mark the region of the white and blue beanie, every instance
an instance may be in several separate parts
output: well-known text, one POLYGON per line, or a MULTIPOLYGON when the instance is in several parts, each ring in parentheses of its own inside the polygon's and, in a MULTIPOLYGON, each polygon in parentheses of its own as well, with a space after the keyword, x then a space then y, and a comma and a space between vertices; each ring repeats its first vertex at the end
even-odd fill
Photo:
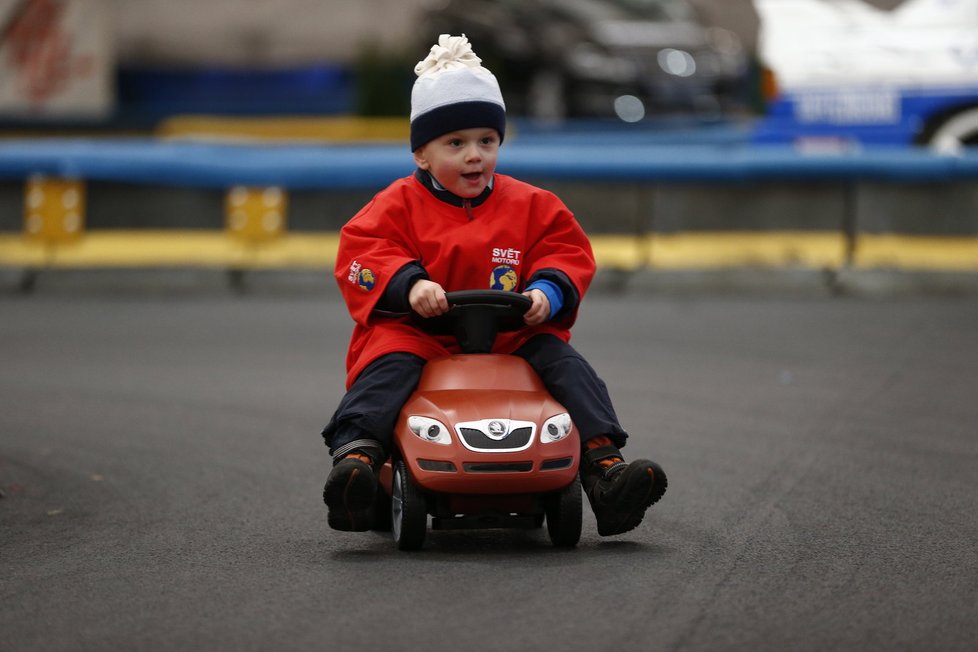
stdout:
POLYGON ((431 49, 427 57, 416 65, 415 72, 418 77, 414 84, 411 99, 411 150, 415 150, 438 136, 457 130, 479 127, 496 128, 502 141, 505 129, 505 106, 498 82, 493 74, 481 65, 481 60, 473 51, 466 37, 443 34, 431 49))

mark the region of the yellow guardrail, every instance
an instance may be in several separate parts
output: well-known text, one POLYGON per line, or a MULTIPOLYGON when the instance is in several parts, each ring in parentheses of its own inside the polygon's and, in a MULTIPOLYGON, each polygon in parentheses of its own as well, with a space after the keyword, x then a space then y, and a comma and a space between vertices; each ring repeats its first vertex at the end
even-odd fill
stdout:
MULTIPOLYGON (((720 269, 726 268, 891 269, 962 272, 978 272, 978 237, 957 237, 860 235, 850 261, 846 238, 836 234, 784 232, 732 233, 713 232, 642 236, 592 235, 591 240, 599 267, 626 271, 720 269)), ((45 240, 22 233, 0 236, 0 266, 25 268, 194 267, 252 269, 331 269, 335 262, 339 233, 282 233, 274 238, 249 239, 228 231, 170 230, 108 230, 87 232, 68 240, 45 240)))
POLYGON ((156 128, 155 135, 162 138, 244 141, 248 140, 282 142, 320 142, 347 143, 371 141, 396 142, 409 143, 409 121, 404 117, 380 118, 361 118, 350 116, 326 117, 308 117, 296 116, 276 118, 263 117, 257 118, 218 116, 179 115, 163 120, 156 128))

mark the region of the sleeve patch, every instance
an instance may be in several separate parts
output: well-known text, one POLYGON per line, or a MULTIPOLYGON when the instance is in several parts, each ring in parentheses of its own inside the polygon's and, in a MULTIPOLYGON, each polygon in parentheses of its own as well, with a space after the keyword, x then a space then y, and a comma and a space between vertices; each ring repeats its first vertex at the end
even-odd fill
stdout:
POLYGON ((354 260, 350 266, 347 280, 356 285, 363 290, 368 292, 374 289, 376 282, 376 277, 372 270, 368 268, 364 268, 358 261, 354 260))

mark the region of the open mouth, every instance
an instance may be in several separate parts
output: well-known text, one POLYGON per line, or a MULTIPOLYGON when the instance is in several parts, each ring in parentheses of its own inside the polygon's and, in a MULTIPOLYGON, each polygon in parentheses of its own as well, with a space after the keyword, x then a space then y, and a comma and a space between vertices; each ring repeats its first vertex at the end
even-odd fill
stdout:
POLYGON ((470 181, 475 181, 481 178, 481 172, 472 172, 468 173, 465 173, 460 176, 470 181))

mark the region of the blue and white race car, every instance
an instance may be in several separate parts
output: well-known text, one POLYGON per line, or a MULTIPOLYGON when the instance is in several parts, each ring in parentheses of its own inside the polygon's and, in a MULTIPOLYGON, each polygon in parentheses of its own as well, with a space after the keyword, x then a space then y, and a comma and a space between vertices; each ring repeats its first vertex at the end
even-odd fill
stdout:
POLYGON ((925 144, 945 152, 955 152, 963 145, 978 145, 978 0, 908 0, 891 11, 875 8, 859 0, 753 0, 760 20, 757 52, 766 72, 766 116, 757 123, 753 140, 760 143, 808 143, 831 142, 842 145, 925 144))

